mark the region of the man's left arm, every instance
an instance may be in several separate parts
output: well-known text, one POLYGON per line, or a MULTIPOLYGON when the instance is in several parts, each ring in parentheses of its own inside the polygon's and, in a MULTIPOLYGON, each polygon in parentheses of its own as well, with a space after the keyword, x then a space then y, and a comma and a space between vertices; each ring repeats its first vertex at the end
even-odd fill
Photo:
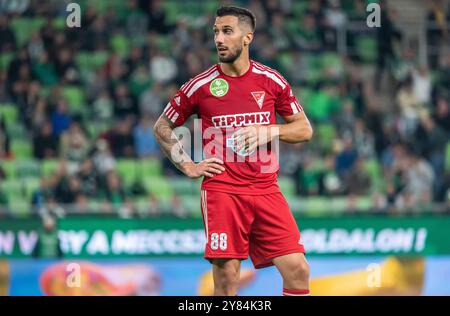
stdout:
POLYGON ((263 145, 277 138, 287 143, 297 143, 309 141, 313 135, 313 129, 304 111, 284 117, 286 123, 282 124, 262 125, 255 125, 246 127, 239 130, 235 133, 235 142, 239 152, 242 148, 246 148, 247 152, 251 152, 259 146, 263 145))
POLYGON ((288 143, 296 143, 308 141, 312 138, 313 134, 313 130, 311 125, 304 111, 288 116, 284 117, 286 124, 279 124, 269 126, 271 127, 277 127, 270 134, 271 140, 278 136, 281 141, 288 143), (272 135, 273 132, 276 135, 272 135))

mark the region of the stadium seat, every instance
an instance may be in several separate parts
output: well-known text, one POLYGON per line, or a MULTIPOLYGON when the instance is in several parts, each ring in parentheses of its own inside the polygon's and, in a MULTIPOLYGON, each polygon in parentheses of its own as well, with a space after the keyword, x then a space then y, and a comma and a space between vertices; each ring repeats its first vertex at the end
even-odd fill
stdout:
POLYGON ((12 104, 0 104, 0 117, 4 119, 5 122, 7 127, 16 124, 18 117, 18 109, 16 105, 12 104))
POLYGON ((22 161, 17 161, 16 173, 17 177, 21 179, 28 178, 36 178, 40 177, 41 171, 40 164, 38 161, 34 160, 20 160, 22 161))
POLYGON ((333 142, 336 136, 336 131, 334 126, 330 123, 321 123, 316 125, 316 131, 317 135, 316 138, 321 149, 324 150, 331 149, 332 147, 333 142))
POLYGON ((169 181, 162 177, 144 177, 142 180, 147 191, 155 195, 162 200, 169 200, 172 196, 173 192, 171 187, 169 181))
POLYGON ((161 161, 157 159, 143 159, 139 161, 139 168, 138 172, 139 176, 146 177, 153 177, 162 175, 162 170, 161 161))
POLYGON ((57 171, 59 163, 59 161, 55 159, 46 159, 42 161, 41 166, 41 172, 42 176, 47 177, 51 175, 57 171))
POLYGON ((12 200, 23 199, 23 198, 25 194, 25 189, 23 185, 23 182, 14 179, 10 180, 7 179, 2 182, 2 190, 8 198, 8 199, 11 203, 12 200))
POLYGON ((117 162, 117 170, 125 185, 125 186, 129 187, 138 177, 138 166, 136 161, 132 159, 119 159, 117 162))
POLYGON ((105 64, 109 57, 109 53, 105 51, 90 52, 84 51, 79 51, 75 57, 75 61, 77 66, 83 74, 87 72, 94 72, 98 69, 105 64))
POLYGON ((366 212, 371 209, 373 203, 372 202, 372 198, 369 196, 361 196, 357 198, 356 203, 357 210, 361 212, 366 212))
POLYGON ((169 0, 167 0, 162 2, 162 6, 166 14, 166 18, 168 23, 172 24, 176 24, 176 23, 179 19, 180 15, 179 4, 177 1, 169 0))
POLYGON ((311 217, 322 216, 331 213, 333 208, 332 204, 328 198, 320 197, 306 197, 308 198, 304 198, 304 213, 311 217))
POLYGON ((21 180, 24 192, 25 197, 28 202, 31 201, 32 195, 35 191, 39 189, 40 185, 40 179, 39 177, 35 177, 33 178, 29 178, 21 180))
POLYGON ((7 125, 7 130, 9 135, 11 139, 23 139, 27 138, 27 132, 26 128, 23 123, 17 122, 16 123, 7 125))
POLYGON ((381 168, 377 160, 375 159, 372 159, 364 161, 364 169, 368 174, 370 176, 372 187, 371 189, 377 191, 382 190, 383 183, 382 178, 382 173, 381 168))
POLYGON ((278 182, 279 186, 281 191, 286 197, 295 196, 296 192, 296 190, 295 183, 293 179, 288 177, 279 177, 278 182))
POLYGON ((0 71, 3 71, 8 69, 9 65, 13 58, 13 53, 4 52, 3 51, 1 55, 0 53, 0 71))
POLYGON ((12 199, 14 200, 9 200, 9 208, 13 216, 19 219, 23 218, 27 218, 30 216, 31 212, 31 208, 29 203, 30 202, 23 199, 12 199))
POLYGON ((200 196, 182 196, 181 198, 183 205, 186 209, 190 216, 190 217, 197 218, 202 218, 202 214, 200 202, 200 196))
POLYGON ((68 103, 71 114, 84 114, 84 116, 87 112, 87 108, 85 102, 85 94, 82 88, 75 86, 67 86, 63 88, 63 95, 66 99, 68 103))
POLYGON ((24 45, 29 39, 32 33, 39 30, 44 23, 44 19, 40 17, 36 18, 20 17, 16 17, 11 20, 10 24, 12 29, 15 34, 18 46, 20 47, 24 45))
POLYGON ((450 171, 450 142, 448 142, 446 146, 445 161, 445 169, 447 172, 450 171))
POLYGON ((170 185, 174 193, 181 196, 189 196, 194 195, 194 187, 195 183, 192 179, 185 177, 175 177, 177 178, 169 179, 170 185))
POLYGON ((0 160, 0 165, 3 169, 6 175, 6 179, 8 180, 15 179, 16 177, 16 162, 12 160, 2 160, 1 162, 0 160))
POLYGON ((377 57, 377 43, 375 38, 370 36, 364 35, 366 36, 358 36, 355 40, 355 51, 356 55, 360 58, 362 62, 369 63, 373 63, 376 61, 377 57))
POLYGON ((31 158, 32 158, 32 146, 30 142, 23 140, 13 140, 11 146, 11 150, 15 158, 16 159, 20 159, 27 160, 31 158))
POLYGON ((130 45, 128 37, 125 34, 121 33, 119 34, 114 34, 110 40, 110 44, 113 50, 122 57, 125 58, 128 56, 130 45))
POLYGON ((291 196, 286 198, 288 202, 289 207, 291 211, 294 215, 296 214, 300 214, 305 212, 305 208, 304 210, 305 205, 304 198, 302 197, 291 196))
POLYGON ((337 197, 334 197, 330 199, 329 198, 330 208, 328 211, 331 216, 331 214, 338 215, 342 215, 348 208, 348 198, 345 196, 341 196, 337 197))

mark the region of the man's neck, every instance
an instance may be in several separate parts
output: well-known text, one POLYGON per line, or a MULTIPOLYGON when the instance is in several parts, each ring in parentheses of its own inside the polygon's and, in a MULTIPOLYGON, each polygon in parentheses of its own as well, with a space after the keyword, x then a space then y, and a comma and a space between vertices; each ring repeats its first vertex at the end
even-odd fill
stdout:
POLYGON ((244 74, 249 70, 250 66, 250 60, 247 58, 243 58, 237 60, 232 63, 221 63, 219 64, 221 68, 221 69, 227 76, 236 77, 240 76, 244 74))

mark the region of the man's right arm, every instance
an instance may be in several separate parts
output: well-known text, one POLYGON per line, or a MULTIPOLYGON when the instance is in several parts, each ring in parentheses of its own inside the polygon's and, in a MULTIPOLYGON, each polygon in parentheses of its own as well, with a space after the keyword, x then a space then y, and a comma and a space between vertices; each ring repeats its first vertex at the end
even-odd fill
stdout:
POLYGON ((175 126, 163 113, 155 124, 153 129, 155 137, 164 153, 175 166, 186 175, 191 178, 197 178, 203 176, 212 177, 216 174, 219 174, 226 169, 222 166, 224 161, 214 158, 207 159, 197 164, 194 162, 184 150, 173 130, 175 126))

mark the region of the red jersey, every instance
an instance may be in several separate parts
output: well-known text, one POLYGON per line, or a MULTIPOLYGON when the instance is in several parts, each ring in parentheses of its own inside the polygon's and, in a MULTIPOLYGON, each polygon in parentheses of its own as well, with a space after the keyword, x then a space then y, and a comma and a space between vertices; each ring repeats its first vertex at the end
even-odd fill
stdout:
POLYGON ((276 114, 286 117, 303 111, 292 91, 290 86, 283 76, 271 68, 251 60, 249 70, 241 76, 233 77, 224 74, 218 63, 204 72, 193 78, 183 85, 175 96, 166 106, 164 113, 169 120, 176 126, 182 126, 191 115, 196 114, 202 121, 201 126, 204 136, 202 141, 204 154, 204 158, 216 157, 224 161, 225 171, 211 178, 205 177, 202 184, 202 189, 232 193, 257 195, 279 192, 277 177, 279 169, 278 160, 273 145, 269 143, 264 149, 264 157, 261 153, 261 148, 250 155, 244 156, 236 152, 233 144, 232 133, 241 127, 259 124, 264 125, 276 124, 276 114))

